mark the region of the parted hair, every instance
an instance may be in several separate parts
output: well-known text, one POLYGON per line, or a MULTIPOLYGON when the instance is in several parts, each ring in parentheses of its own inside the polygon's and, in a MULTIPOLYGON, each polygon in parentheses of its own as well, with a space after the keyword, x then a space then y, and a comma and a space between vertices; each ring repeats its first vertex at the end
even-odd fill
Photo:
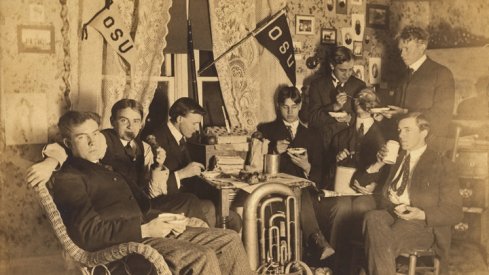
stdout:
POLYGON ((58 126, 60 134, 63 138, 69 138, 73 127, 75 127, 83 123, 88 120, 94 120, 100 126, 100 116, 93 112, 68 111, 62 116, 60 118, 58 122, 58 126))
POLYGON ((197 102, 190 98, 186 97, 182 97, 175 101, 172 105, 169 110, 169 115, 170 121, 175 122, 176 122, 177 117, 180 116, 184 117, 190 113, 194 113, 199 114, 203 116, 206 112, 205 111, 197 102))
POLYGON ((285 103, 286 99, 290 98, 294 103, 298 104, 302 102, 302 96, 300 91, 294 86, 284 86, 286 87, 281 87, 278 91, 277 97, 277 101, 278 105, 281 105, 285 103))
POLYGON ((400 121, 404 119, 411 118, 415 118, 416 123, 419 129, 422 130, 427 130, 429 136, 431 127, 430 122, 426 116, 420 112, 410 112, 400 117, 399 120, 400 121))
POLYGON ((398 36, 398 40, 406 40, 404 41, 416 40, 421 42, 428 43, 429 38, 429 34, 424 28, 417 26, 410 25, 405 27, 404 27, 398 36))
POLYGON ((354 57, 353 52, 349 49, 343 46, 339 46, 337 47, 336 47, 332 54, 331 59, 330 57, 331 63, 334 67, 335 66, 354 59, 354 57))
POLYGON ((110 119, 112 123, 116 118, 119 111, 129 107, 130 108, 138 112, 141 116, 142 119, 143 117, 143 106, 137 101, 133 99, 129 99, 125 98, 127 99, 122 99, 116 102, 112 107, 111 111, 111 115, 110 119))

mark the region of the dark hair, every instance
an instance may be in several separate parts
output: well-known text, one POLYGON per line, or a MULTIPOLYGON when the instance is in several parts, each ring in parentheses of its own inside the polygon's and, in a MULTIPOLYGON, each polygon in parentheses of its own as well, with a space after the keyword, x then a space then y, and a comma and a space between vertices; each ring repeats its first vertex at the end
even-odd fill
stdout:
POLYGON ((406 40, 404 41, 416 40, 424 43, 428 43, 429 35, 429 33, 423 28, 416 26, 414 26, 410 25, 403 28, 398 37, 399 40, 406 40))
POLYGON ((357 94, 356 94, 355 98, 359 105, 363 110, 368 111, 372 108, 374 108, 380 105, 380 100, 373 88, 368 87, 363 89, 357 94))
POLYGON ((137 101, 132 99, 122 99, 118 101, 112 106, 111 112, 111 116, 110 119, 112 123, 116 118, 119 111, 124 109, 126 108, 130 108, 138 112, 141 116, 142 119, 143 117, 143 108, 141 104, 137 101))
POLYGON ((335 66, 354 59, 354 56, 351 50, 343 46, 340 46, 336 47, 332 54, 330 61, 331 65, 335 66))
POLYGON ((88 120, 94 120, 100 126, 100 116, 93 112, 68 111, 64 115, 60 117, 58 124, 59 132, 63 138, 69 138, 73 127, 75 127, 83 123, 88 120))
POLYGON ((294 86, 286 86, 284 87, 283 87, 278 90, 277 99, 277 103, 280 105, 285 103, 286 99, 290 98, 294 103, 298 104, 302 102, 302 96, 300 91, 294 86))
POLYGON ((182 97, 175 101, 172 105, 169 110, 169 115, 170 119, 172 122, 176 122, 177 117, 180 116, 186 117, 185 116, 190 113, 194 113, 202 115, 205 115, 205 110, 195 101, 194 100, 187 97, 182 97))
POLYGON ((430 122, 426 116, 420 112, 412 112, 401 116, 399 119, 399 121, 410 118, 415 118, 416 123, 418 127, 421 131, 423 130, 427 130, 429 136, 431 127, 430 122))

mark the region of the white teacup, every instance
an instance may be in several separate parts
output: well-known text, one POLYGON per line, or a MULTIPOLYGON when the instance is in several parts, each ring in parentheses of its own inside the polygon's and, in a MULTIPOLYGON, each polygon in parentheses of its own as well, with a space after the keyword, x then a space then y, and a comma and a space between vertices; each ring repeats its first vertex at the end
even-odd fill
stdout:
POLYGON ((387 164, 394 164, 396 161, 399 149, 400 146, 398 142, 393 140, 389 140, 386 144, 386 147, 388 151, 386 156, 383 158, 383 162, 387 164))

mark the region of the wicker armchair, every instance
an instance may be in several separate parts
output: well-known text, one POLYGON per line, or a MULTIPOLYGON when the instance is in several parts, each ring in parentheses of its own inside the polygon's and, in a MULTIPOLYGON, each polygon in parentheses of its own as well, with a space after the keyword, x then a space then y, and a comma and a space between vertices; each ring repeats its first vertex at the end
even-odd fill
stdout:
POLYGON ((61 243, 65 253, 69 255, 80 267, 83 274, 91 274, 94 268, 98 266, 106 267, 105 265, 122 258, 132 253, 140 254, 153 264, 158 275, 171 275, 169 268, 162 255, 156 250, 150 246, 140 243, 134 242, 130 242, 112 246, 105 249, 94 252, 89 252, 82 249, 74 243, 68 235, 67 231, 60 214, 46 185, 47 184, 39 184, 33 187, 39 198, 40 202, 52 225, 57 237, 61 243))

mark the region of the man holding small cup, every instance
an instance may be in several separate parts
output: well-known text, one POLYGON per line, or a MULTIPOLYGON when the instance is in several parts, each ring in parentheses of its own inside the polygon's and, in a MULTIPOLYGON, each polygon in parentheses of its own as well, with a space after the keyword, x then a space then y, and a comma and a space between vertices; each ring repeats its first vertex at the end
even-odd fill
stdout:
MULTIPOLYGON (((403 251, 413 249, 424 249, 433 248, 441 264, 441 274, 446 274, 448 270, 448 255, 451 235, 451 226, 459 222, 463 218, 462 201, 458 189, 458 183, 450 161, 434 151, 425 143, 430 131, 430 123, 423 114, 417 112, 404 115, 399 119, 398 130, 401 149, 392 167, 383 188, 382 197, 382 210, 373 210, 368 212, 365 217, 364 227, 366 256, 368 260, 368 270, 370 275, 396 274, 395 258, 403 251)), ((378 161, 376 165, 380 168, 385 164, 385 160, 398 152, 384 145, 377 155, 378 161)))

